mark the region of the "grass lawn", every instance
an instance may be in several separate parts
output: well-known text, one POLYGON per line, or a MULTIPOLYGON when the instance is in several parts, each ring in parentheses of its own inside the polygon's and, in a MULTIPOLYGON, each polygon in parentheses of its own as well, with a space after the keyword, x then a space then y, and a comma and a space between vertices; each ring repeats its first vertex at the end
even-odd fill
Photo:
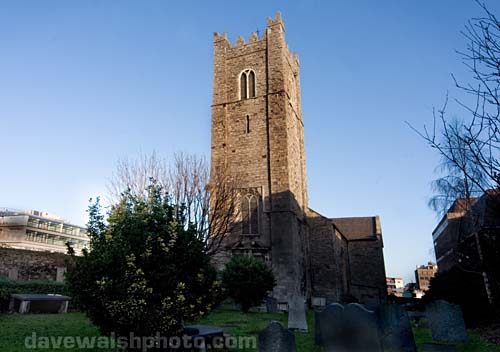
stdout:
MULTIPOLYGON (((283 314, 253 313, 244 314, 238 311, 224 308, 219 308, 200 320, 199 324, 208 325, 223 326, 228 328, 225 332, 232 336, 244 336, 255 335, 267 326, 270 321, 275 320, 281 322, 286 328, 287 324, 287 315, 283 314)), ((308 311, 308 317, 309 334, 295 332, 297 351, 304 352, 319 352, 324 350, 314 344, 314 315, 312 311, 308 311)), ((242 351, 256 351, 247 349, 242 351)))
MULTIPOLYGON (((25 348, 25 338, 32 336, 33 332, 38 336, 52 336, 56 338, 60 336, 75 336, 99 338, 99 332, 82 313, 69 313, 52 315, 40 314, 29 315, 7 314, 0 314, 0 351, 16 352, 34 350, 25 348)), ((245 336, 254 335, 259 331, 266 327, 269 321, 274 320, 280 321, 286 326, 287 316, 283 314, 250 313, 246 314, 225 308, 220 308, 200 320, 197 324, 214 325, 227 328, 226 333, 235 336, 245 336)), ((310 330, 309 334, 296 333, 297 351, 302 352, 322 352, 322 349, 314 345, 313 314, 309 311, 308 318, 310 330)), ((469 333, 471 341, 466 345, 459 345, 459 351, 466 352, 500 352, 500 345, 491 345, 480 341, 478 334, 474 332, 469 333)), ((414 329, 415 337, 420 350, 423 344, 432 342, 429 329, 414 329)), ((84 349, 93 352, 102 351, 110 351, 114 349, 84 349)), ((101 343, 109 344, 109 340, 101 337, 101 343)), ((58 350, 76 350, 76 348, 66 348, 62 347, 58 350)))
MULTIPOLYGON (((468 330, 469 340, 468 344, 456 344, 458 351, 463 352, 500 352, 500 345, 489 344, 480 340, 479 334, 473 331, 468 330)), ((424 343, 432 343, 432 338, 430 329, 414 328, 413 330, 415 339, 417 344, 417 348, 420 352, 424 343)))
MULTIPOLYGON (((67 314, 29 314, 25 315, 15 314, 0 314, 0 351, 5 352, 33 351, 34 349, 25 347, 25 339, 35 333, 37 337, 43 336, 46 337, 53 336, 54 338, 68 336, 92 337, 101 339, 110 340, 107 338, 101 337, 96 327, 81 313, 69 313, 67 314)), ((86 348, 85 351, 93 352, 102 351, 111 351, 111 349, 94 349, 86 348)), ((65 348, 62 345, 61 351, 70 350, 76 350, 71 348, 65 348)), ((49 351, 53 349, 46 348, 41 350, 49 351)))

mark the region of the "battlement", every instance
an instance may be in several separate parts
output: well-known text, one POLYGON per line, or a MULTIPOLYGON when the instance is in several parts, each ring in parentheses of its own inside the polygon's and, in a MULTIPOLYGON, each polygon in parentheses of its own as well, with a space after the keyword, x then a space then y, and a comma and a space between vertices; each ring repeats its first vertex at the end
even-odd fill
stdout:
POLYGON ((278 11, 275 16, 274 20, 270 17, 267 18, 267 26, 266 31, 260 39, 256 32, 252 32, 247 43, 242 36, 238 36, 233 46, 227 36, 227 32, 223 32, 221 35, 219 32, 214 32, 214 43, 222 41, 225 42, 226 46, 230 48, 237 48, 242 47, 248 44, 252 44, 266 39, 265 33, 271 31, 275 26, 279 25, 281 30, 284 32, 284 24, 282 18, 281 12, 278 11))

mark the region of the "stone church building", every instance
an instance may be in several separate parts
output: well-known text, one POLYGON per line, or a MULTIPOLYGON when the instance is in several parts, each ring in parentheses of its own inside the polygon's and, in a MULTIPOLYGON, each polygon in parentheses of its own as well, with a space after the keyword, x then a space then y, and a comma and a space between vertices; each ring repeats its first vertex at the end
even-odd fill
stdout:
POLYGON ((221 169, 238 182, 239 205, 238 224, 226 238, 219 264, 231 256, 241 254, 252 255, 265 261, 273 268, 277 281, 273 296, 282 304, 289 302, 293 294, 304 297, 313 305, 322 305, 334 302, 356 301, 372 305, 377 304, 386 299, 386 286, 382 235, 379 217, 335 218, 325 217, 310 208, 308 202, 304 137, 304 120, 302 114, 298 56, 289 50, 285 37, 285 27, 279 12, 274 19, 268 18, 266 30, 261 37, 253 32, 247 42, 240 36, 233 46, 224 34, 214 33, 214 70, 212 116, 211 162, 212 176, 221 169))

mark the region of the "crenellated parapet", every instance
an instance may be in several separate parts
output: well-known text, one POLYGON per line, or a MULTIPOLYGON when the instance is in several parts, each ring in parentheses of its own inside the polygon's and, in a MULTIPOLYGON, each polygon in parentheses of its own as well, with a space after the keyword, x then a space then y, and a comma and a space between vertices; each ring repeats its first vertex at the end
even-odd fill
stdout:
POLYGON ((267 18, 267 25, 266 30, 263 35, 259 38, 259 36, 256 32, 252 32, 249 37, 248 41, 247 43, 242 36, 238 36, 233 46, 227 37, 227 33, 225 32, 221 34, 218 32, 214 32, 214 43, 223 43, 225 47, 232 48, 240 48, 250 44, 254 44, 266 40, 266 34, 275 31, 284 32, 284 21, 283 23, 281 12, 277 12, 274 19, 270 17, 267 18))
POLYGON ((258 41, 259 41, 259 39, 258 35, 254 32, 252 32, 249 39, 249 43, 254 43, 258 41))
POLYGON ((235 46, 236 48, 244 46, 246 43, 245 44, 245 40, 242 36, 238 36, 237 41, 236 39, 235 46))
POLYGON ((221 35, 219 32, 214 32, 214 44, 222 44, 222 46, 230 48, 231 46, 231 44, 227 36, 227 32, 223 32, 221 35))
POLYGON ((282 19, 282 15, 280 11, 279 10, 275 16, 274 20, 270 17, 267 18, 267 27, 268 29, 272 28, 279 25, 284 32, 285 26, 284 28, 284 23, 282 19))
POLYGON ((218 43, 223 42, 230 48, 237 48, 242 47, 249 44, 252 44, 265 40, 265 36, 261 37, 260 39, 256 32, 252 32, 249 37, 248 42, 246 42, 244 38, 242 36, 238 36, 233 46, 227 37, 227 33, 225 32, 221 34, 218 32, 214 32, 214 43, 218 43))
POLYGON ((230 180, 238 181, 233 185, 238 195, 238 218, 221 245, 221 256, 216 259, 221 266, 233 255, 253 255, 271 266, 276 277, 277 284, 271 296, 281 303, 295 302, 294 297, 302 297, 306 292, 308 300, 327 303, 340 301, 345 297, 354 297, 376 305, 385 299, 385 274, 380 224, 369 218, 351 221, 351 217, 344 221, 345 229, 341 230, 341 219, 332 220, 310 210, 308 206, 306 160, 301 102, 300 71, 298 54, 290 51, 286 41, 282 15, 278 12, 274 18, 268 18, 263 34, 257 31, 246 37, 239 36, 232 44, 225 33, 214 33, 214 68, 211 135, 211 178, 223 170, 230 180), (353 242, 347 239, 349 228, 362 228, 363 236, 367 225, 369 238, 357 238, 361 233, 355 232, 353 242))
MULTIPOLYGON (((246 69, 254 70, 257 80, 257 92, 261 93, 265 91, 273 92, 286 91, 288 95, 292 97, 297 96, 300 91, 298 82, 299 70, 299 60, 297 54, 290 51, 285 36, 284 24, 280 11, 272 18, 268 18, 264 34, 257 31, 250 33, 249 37, 238 36, 234 42, 229 40, 226 32, 214 32, 214 81, 219 87, 224 81, 230 85, 230 89, 224 91, 220 90, 214 93, 214 105, 226 101, 237 100, 241 93, 237 85, 241 72, 246 69), (266 66, 269 66, 270 75, 266 77, 266 66), (264 82, 268 86, 263 86, 264 82)), ((293 104, 296 108, 299 100, 294 98, 293 104)))

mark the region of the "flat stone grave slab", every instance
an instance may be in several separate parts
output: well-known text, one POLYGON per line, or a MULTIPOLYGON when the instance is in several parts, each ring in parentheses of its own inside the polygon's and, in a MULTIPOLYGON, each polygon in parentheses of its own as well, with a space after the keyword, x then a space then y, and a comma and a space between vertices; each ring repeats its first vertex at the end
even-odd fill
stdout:
POLYGON ((69 302, 72 298, 67 296, 54 294, 12 294, 9 309, 12 312, 18 312, 22 314, 29 313, 66 313, 67 311, 69 302))
POLYGON ((202 325, 190 325, 185 327, 184 332, 188 335, 194 337, 214 337, 219 336, 219 337, 223 336, 223 328, 214 326, 202 325))
POLYGON ((437 344, 427 343, 422 346, 422 352, 454 352, 459 350, 455 347, 456 346, 437 344))
POLYGON ((202 325, 188 325, 190 326, 185 326, 184 330, 184 334, 189 336, 192 344, 196 340, 203 340, 204 347, 200 351, 210 350, 213 342, 214 338, 218 338, 217 344, 220 344, 222 342, 220 338, 224 339, 224 328, 214 326, 202 325))

